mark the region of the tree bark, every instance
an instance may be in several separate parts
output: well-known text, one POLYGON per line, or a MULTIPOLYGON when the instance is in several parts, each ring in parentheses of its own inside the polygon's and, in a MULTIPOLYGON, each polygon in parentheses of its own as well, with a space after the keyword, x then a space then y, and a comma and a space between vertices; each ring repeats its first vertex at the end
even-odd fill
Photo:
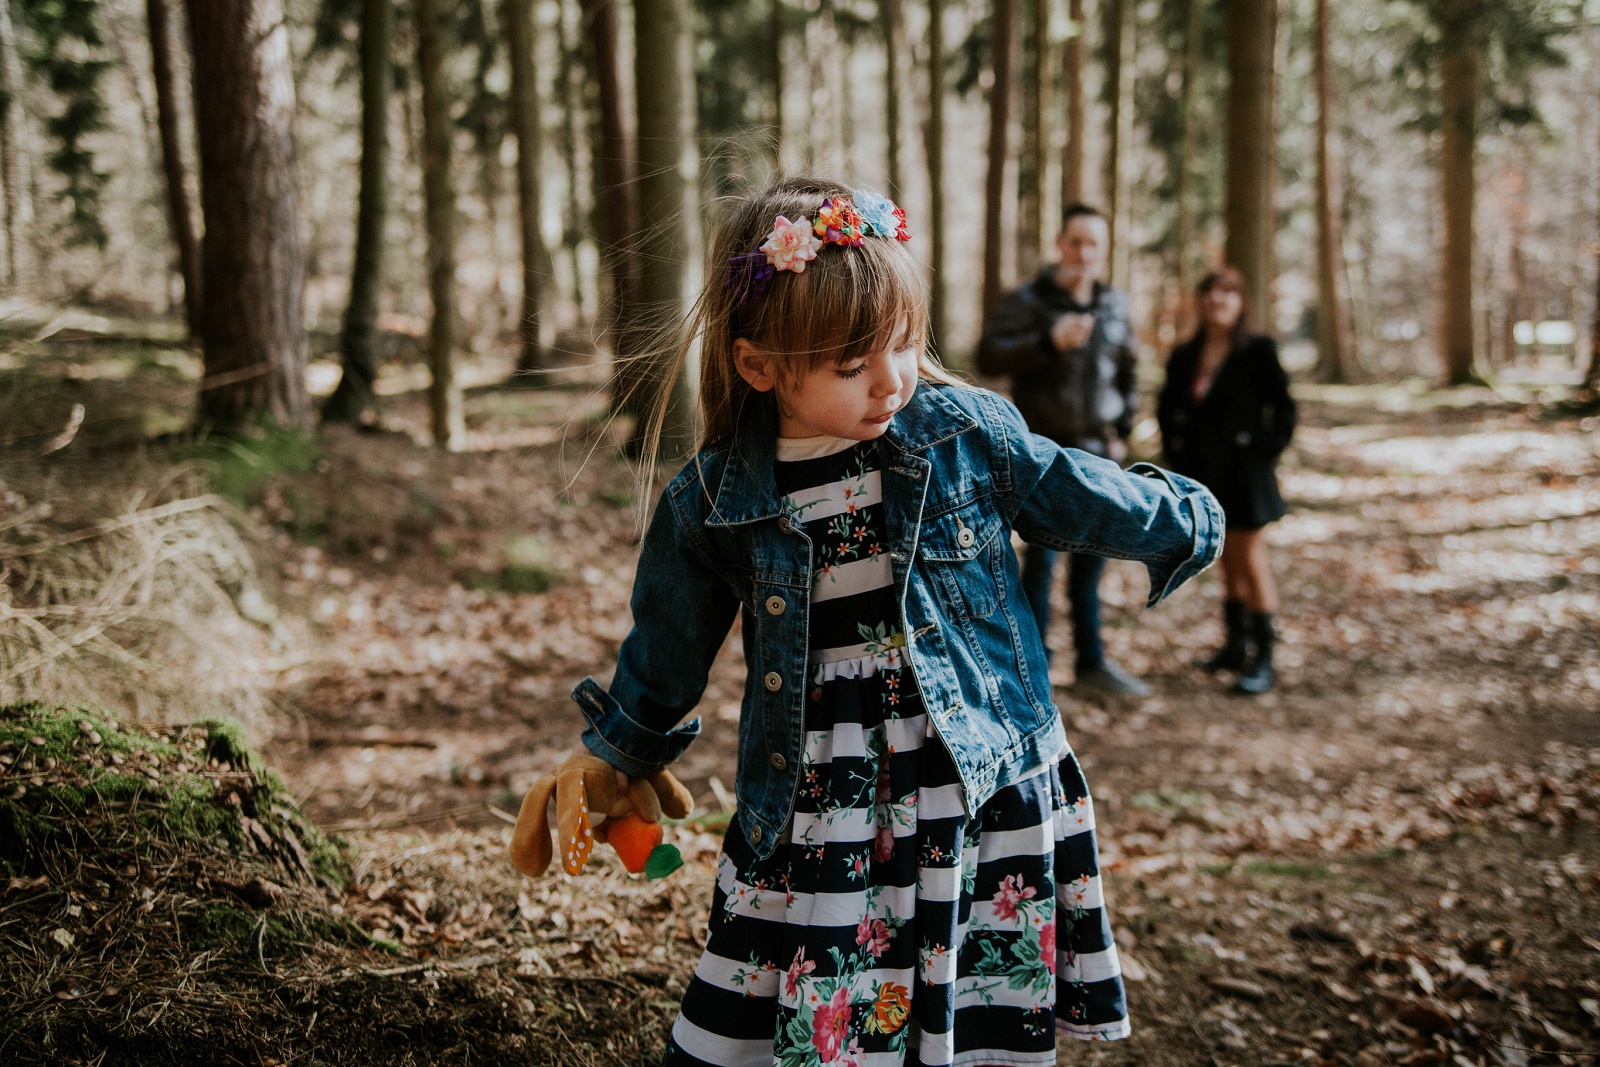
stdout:
POLYGON ((1073 25, 1073 33, 1063 44, 1062 67, 1062 83, 1064 88, 1067 132, 1062 161, 1062 186, 1061 197, 1063 209, 1084 201, 1083 175, 1084 171, 1084 140, 1086 117, 1083 81, 1086 59, 1086 26, 1083 0, 1070 0, 1069 18, 1073 25))
POLYGON ((181 152, 180 121, 177 106, 179 87, 172 53, 173 43, 167 0, 147 0, 147 15, 164 179, 173 241, 177 247, 180 269, 184 283, 184 304, 190 337, 197 337, 202 305, 202 285, 200 275, 200 242, 188 189, 186 169, 181 152))
POLYGON ((887 135, 887 173, 890 197, 897 201, 904 195, 904 152, 906 145, 904 134, 904 101, 910 96, 905 86, 910 63, 910 48, 906 40, 903 0, 878 0, 886 53, 885 116, 887 135))
POLYGON ((455 251, 456 206, 452 171, 452 136, 451 107, 446 84, 445 60, 450 31, 441 0, 417 0, 418 70, 422 99, 425 220, 428 237, 427 269, 432 306, 429 339, 431 431, 436 444, 454 452, 464 443, 464 422, 461 393, 455 381, 455 251))
POLYGON ((1049 11, 1047 0, 1025 0, 1027 15, 1025 36, 1022 111, 1022 142, 1018 172, 1017 268, 1019 277, 1027 278, 1037 268, 1041 253, 1046 134, 1045 115, 1046 89, 1049 77, 1048 21, 1049 11))
POLYGON ((188 0, 204 235, 202 239, 202 342, 205 360, 197 413, 202 424, 227 431, 263 415, 285 426, 304 426, 309 420, 301 294, 304 271, 294 163, 294 91, 287 30, 281 0, 188 0))
MULTIPOLYGON (((1592 397, 1600 397, 1600 238, 1595 243, 1596 254, 1596 286, 1589 341, 1590 350, 1588 366, 1584 378, 1583 389, 1592 397)), ((1599 211, 1596 218, 1600 218, 1599 211)))
POLYGON ((1110 237, 1108 255, 1110 281, 1126 287, 1131 264, 1131 216, 1126 178, 1126 154, 1131 143, 1134 107, 1132 97, 1135 0, 1109 0, 1107 5, 1106 76, 1109 93, 1108 142, 1105 164, 1105 207, 1110 237))
POLYGON ((928 221, 930 284, 929 328, 932 344, 937 352, 947 336, 947 289, 944 282, 945 248, 944 166, 945 117, 945 83, 944 0, 928 0, 928 110, 925 131, 925 145, 929 192, 929 217, 928 221))
POLYGON ((641 366, 639 418, 634 431, 635 446, 647 449, 653 438, 659 442, 658 459, 671 463, 687 455, 693 447, 695 418, 693 385, 688 368, 678 365, 666 331, 680 322, 685 312, 692 251, 698 240, 698 217, 691 194, 696 184, 697 162, 693 135, 691 33, 687 0, 634 0, 635 40, 648 45, 635 48, 637 130, 649 132, 638 139, 639 269, 634 329, 655 330, 657 342, 641 366))
POLYGON ((1276 0, 1230 0, 1228 5, 1229 73, 1225 261, 1243 274, 1251 314, 1260 322, 1266 310, 1267 236, 1270 226, 1262 211, 1266 202, 1272 131, 1272 95, 1270 83, 1274 47, 1273 10, 1276 0))
POLYGON ((340 382, 323 407, 324 420, 362 424, 375 424, 377 412, 374 387, 379 369, 375 345, 382 281, 389 156, 388 128, 392 81, 393 0, 363 0, 360 35, 362 125, 357 227, 349 296, 342 327, 340 347, 342 370, 340 382))
MULTIPOLYGON (((606 322, 614 355, 623 356, 626 351, 626 332, 619 327, 627 322, 635 275, 629 244, 636 230, 633 135, 628 121, 630 110, 624 98, 621 63, 620 0, 583 0, 585 31, 589 37, 599 106, 600 134, 594 152, 595 201, 602 270, 607 280, 606 322)), ((622 391, 613 391, 614 404, 624 399, 622 391)))
POLYGON ((1003 199, 1005 195, 1005 171, 1009 154, 1010 97, 1012 85, 1016 30, 1016 0, 995 0, 992 18, 992 67, 993 81, 989 91, 989 123, 983 261, 982 306, 985 316, 991 311, 1002 294, 1004 283, 1002 275, 1003 238, 1003 199))
POLYGON ((1479 48, 1474 36, 1472 13, 1473 0, 1452 0, 1444 5, 1441 22, 1441 84, 1442 136, 1440 160, 1444 226, 1442 277, 1442 353, 1446 382, 1450 385, 1472 384, 1482 381, 1475 367, 1473 261, 1474 256, 1475 164, 1476 117, 1479 100, 1479 48))
POLYGON ((6 282, 9 287, 16 287, 20 279, 18 247, 29 213, 29 202, 22 165, 23 143, 22 77, 8 0, 0 0, 0 180, 4 185, 5 204, 4 218, 6 246, 6 282))
POLYGON ((1335 211, 1330 139, 1332 97, 1330 43, 1330 0, 1316 0, 1315 55, 1315 76, 1318 105, 1316 131, 1316 197, 1318 228, 1318 337, 1323 376, 1327 381, 1341 383, 1349 380, 1351 371, 1349 315, 1341 289, 1343 248, 1338 215, 1335 211))
POLYGON ((1178 280, 1180 308, 1190 300, 1190 290, 1194 283, 1193 271, 1195 234, 1194 229, 1195 216, 1192 191, 1193 163, 1196 145, 1195 120, 1203 39, 1205 4, 1204 0, 1188 0, 1180 126, 1180 141, 1174 191, 1177 211, 1176 239, 1177 245, 1175 274, 1178 280))
POLYGON ((543 257, 541 224, 540 153, 540 106, 535 65, 536 30, 533 0, 505 0, 502 16, 506 29, 511 71, 510 101, 511 123, 518 145, 516 166, 520 224, 522 297, 518 328, 521 343, 516 367, 518 374, 532 374, 545 368, 540 346, 541 270, 543 257))

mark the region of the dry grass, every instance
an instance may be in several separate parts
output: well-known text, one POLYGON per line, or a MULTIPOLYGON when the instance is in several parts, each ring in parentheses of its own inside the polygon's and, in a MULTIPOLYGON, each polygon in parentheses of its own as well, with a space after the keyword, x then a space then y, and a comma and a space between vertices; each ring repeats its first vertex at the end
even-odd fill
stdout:
POLYGON ((267 724, 262 682, 277 640, 272 606, 262 592, 237 513, 224 500, 208 492, 200 472, 184 466, 144 481, 130 462, 127 478, 73 477, 74 470, 14 462, 0 469, 0 702, 26 698, 94 702, 124 708, 137 718, 173 722, 224 712, 260 732, 267 724))

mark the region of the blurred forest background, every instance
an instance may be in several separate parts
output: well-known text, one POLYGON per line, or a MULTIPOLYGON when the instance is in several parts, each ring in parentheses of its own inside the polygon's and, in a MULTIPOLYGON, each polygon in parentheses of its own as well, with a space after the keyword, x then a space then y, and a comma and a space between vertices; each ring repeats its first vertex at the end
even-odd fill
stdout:
POLYGON ((7 320, 37 328, 65 307, 189 324, 205 357, 202 422, 219 425, 260 412, 303 426, 321 395, 329 418, 371 419, 370 387, 380 374, 434 373, 434 437, 460 445, 460 386, 651 347, 650 325, 670 320, 692 290, 720 196, 778 173, 820 169, 889 191, 906 206, 934 283, 935 340, 948 363, 963 366, 988 300, 1038 267, 1065 202, 1102 204, 1114 220, 1113 278, 1134 293, 1135 320, 1152 357, 1189 330, 1187 287, 1224 259, 1245 271, 1264 327, 1303 342, 1298 367, 1330 380, 1395 380, 1418 374, 1458 384, 1541 364, 1594 384, 1600 215, 1600 10, 1593 0, 994 0, 808 0, 497 0, 259 0, 223 6, 167 0, 8 0, 0 5, 0 139, 7 320))

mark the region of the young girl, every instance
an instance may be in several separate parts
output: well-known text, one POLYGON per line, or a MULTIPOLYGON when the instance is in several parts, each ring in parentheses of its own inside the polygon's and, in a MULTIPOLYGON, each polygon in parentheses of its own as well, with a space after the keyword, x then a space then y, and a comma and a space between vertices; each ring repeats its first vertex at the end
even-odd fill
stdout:
POLYGON ((699 719, 679 725, 700 699, 714 655, 737 616, 748 670, 740 724, 736 811, 721 854, 707 943, 665 1051, 667 1065, 1054 1064, 1056 1032, 1098 1041, 1128 1033, 1121 978, 1098 875, 1092 802, 1052 701, 1043 646, 1019 584, 1012 534, 1049 548, 1139 560, 1150 570, 1152 605, 1211 563, 1223 539, 1221 512, 1200 486, 1145 465, 1131 471, 1030 434, 1013 405, 992 393, 956 384, 925 352, 925 289, 902 211, 883 197, 817 179, 790 179, 738 205, 723 232, 689 334, 700 343, 703 447, 666 488, 642 545, 632 604, 634 620, 608 691, 588 678, 573 692, 589 723, 580 745, 631 777, 671 764, 699 732, 699 719))

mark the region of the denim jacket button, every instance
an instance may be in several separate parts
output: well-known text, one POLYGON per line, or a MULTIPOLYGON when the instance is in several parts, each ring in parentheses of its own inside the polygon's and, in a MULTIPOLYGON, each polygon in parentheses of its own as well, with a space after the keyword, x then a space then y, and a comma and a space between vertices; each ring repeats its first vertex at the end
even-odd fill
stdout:
POLYGON ((768 672, 764 678, 764 684, 767 690, 774 692, 779 691, 783 685, 783 680, 780 674, 776 672, 768 672))
POLYGON ((786 770, 788 764, 786 758, 782 753, 774 752, 770 758, 771 767, 780 772, 786 770))
POLYGON ((971 529, 963 526, 959 531, 957 535, 957 543, 962 548, 971 548, 975 540, 975 535, 971 529))
POLYGON ((794 532, 794 527, 788 516, 778 518, 778 527, 781 532, 786 534, 790 534, 794 532))
POLYGON ((786 609, 786 601, 780 596, 775 595, 768 598, 765 603, 765 607, 769 614, 776 616, 782 615, 786 609))
POLYGON ((761 825, 752 825, 748 832, 748 836, 752 844, 759 845, 763 837, 763 831, 761 825))

